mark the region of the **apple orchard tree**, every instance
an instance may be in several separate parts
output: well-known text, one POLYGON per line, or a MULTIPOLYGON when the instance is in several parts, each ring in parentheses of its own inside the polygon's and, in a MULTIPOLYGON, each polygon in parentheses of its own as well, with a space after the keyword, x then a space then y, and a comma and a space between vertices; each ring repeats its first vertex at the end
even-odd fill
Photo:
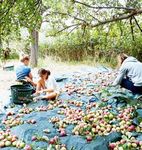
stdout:
POLYGON ((41 0, 0 0, 0 45, 7 35, 8 35, 12 32, 18 32, 20 28, 24 27, 28 29, 31 36, 31 54, 32 66, 36 66, 38 57, 38 33, 40 29, 42 22, 48 22, 48 24, 53 30, 49 35, 55 36, 63 32, 67 32, 69 33, 80 28, 84 31, 101 26, 102 27, 111 27, 111 24, 114 23, 119 24, 120 28, 126 23, 130 24, 131 35, 134 41, 135 40, 134 33, 134 26, 137 26, 140 32, 142 32, 142 29, 139 22, 142 12, 142 1, 140 0, 99 0, 41 0))

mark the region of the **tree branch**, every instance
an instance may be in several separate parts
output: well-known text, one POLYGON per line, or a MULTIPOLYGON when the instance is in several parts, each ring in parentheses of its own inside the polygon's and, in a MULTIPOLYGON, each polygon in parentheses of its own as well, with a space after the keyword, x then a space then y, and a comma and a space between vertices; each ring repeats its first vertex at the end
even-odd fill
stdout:
POLYGON ((88 4, 75 0, 74 1, 74 3, 77 3, 85 6, 90 8, 97 9, 119 9, 130 10, 132 10, 130 11, 135 10, 135 8, 125 7, 121 7, 117 6, 119 7, 109 6, 105 6, 101 7, 103 6, 99 6, 95 7, 97 6, 92 6, 88 4))
POLYGON ((142 13, 142 9, 136 11, 134 11, 126 15, 127 14, 117 17, 113 17, 107 20, 97 23, 93 25, 89 25, 92 27, 95 27, 109 23, 121 20, 127 19, 134 16, 142 13))
POLYGON ((141 32, 142 32, 142 30, 136 18, 135 17, 134 15, 133 17, 134 19, 136 24, 141 32))
POLYGON ((89 13, 87 11, 86 13, 90 16, 95 20, 99 22, 101 22, 101 21, 89 13))
POLYGON ((58 14, 66 16, 69 16, 77 20, 87 23, 86 21, 82 19, 75 16, 73 16, 67 13, 59 12, 51 12, 45 15, 46 16, 53 14, 58 14))
POLYGON ((63 31, 68 29, 72 27, 77 27, 83 24, 79 23, 78 24, 74 24, 69 26, 67 26, 64 28, 55 33, 55 34, 49 36, 55 36, 61 32, 63 32, 63 31))
POLYGON ((76 26, 72 29, 71 30, 67 35, 67 36, 76 29, 79 27, 77 26, 76 26))

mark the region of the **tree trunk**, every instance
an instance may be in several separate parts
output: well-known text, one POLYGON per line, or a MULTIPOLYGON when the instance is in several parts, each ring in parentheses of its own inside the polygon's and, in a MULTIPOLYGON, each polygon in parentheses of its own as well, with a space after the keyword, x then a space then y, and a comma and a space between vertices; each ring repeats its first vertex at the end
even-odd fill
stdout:
POLYGON ((1 36, 0 39, 0 50, 3 48, 1 36))
POLYGON ((132 16, 130 19, 130 24, 131 30, 132 40, 135 41, 134 32, 133 27, 132 16))
POLYGON ((37 67, 38 61, 38 45, 39 35, 38 31, 34 30, 31 32, 32 43, 31 41, 31 66, 33 67, 37 67))

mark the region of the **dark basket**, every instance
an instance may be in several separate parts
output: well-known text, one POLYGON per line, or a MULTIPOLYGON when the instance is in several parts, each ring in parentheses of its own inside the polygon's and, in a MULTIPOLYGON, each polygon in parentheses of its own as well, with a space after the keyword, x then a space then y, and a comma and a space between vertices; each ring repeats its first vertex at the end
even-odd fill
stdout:
POLYGON ((11 99, 13 103, 18 104, 28 103, 32 101, 32 95, 31 97, 33 90, 32 86, 28 85, 14 85, 12 86, 11 87, 11 99))

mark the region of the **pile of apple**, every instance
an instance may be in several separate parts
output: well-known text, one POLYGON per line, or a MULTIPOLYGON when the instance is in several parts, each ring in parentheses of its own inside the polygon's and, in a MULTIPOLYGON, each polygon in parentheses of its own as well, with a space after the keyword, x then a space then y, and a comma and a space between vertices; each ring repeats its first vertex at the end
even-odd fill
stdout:
POLYGON ((40 111, 46 111, 54 109, 56 107, 58 107, 61 103, 62 105, 62 101, 60 100, 56 101, 49 101, 49 104, 46 106, 40 106, 35 109, 35 110, 40 111))
MULTIPOLYGON (((60 140, 58 136, 54 136, 54 137, 50 139, 46 136, 38 137, 40 136, 32 136, 32 141, 45 141, 49 143, 49 147, 46 149, 49 150, 47 149, 52 150, 50 149, 59 150, 67 150, 65 144, 61 144, 60 140)), ((47 132, 47 129, 46 130, 47 132)))
POLYGON ((84 102, 78 101, 70 100, 69 99, 68 104, 75 105, 77 107, 82 107, 83 103, 84 102))
POLYGON ((0 130, 0 148, 7 147, 15 147, 21 149, 25 147, 25 143, 21 140, 20 141, 16 135, 12 135, 9 129, 5 130, 7 131, 0 130))
POLYGON ((122 140, 115 142, 117 143, 109 143, 109 149, 112 150, 118 150, 123 149, 121 150, 125 149, 129 149, 127 150, 131 149, 129 150, 133 149, 137 149, 141 150, 142 148, 142 141, 138 141, 134 138, 136 137, 132 137, 128 139, 120 139, 122 140))
POLYGON ((53 117, 49 120, 54 124, 55 124, 58 129, 60 136, 66 136, 67 134, 65 128, 68 126, 66 125, 73 124, 77 124, 79 120, 80 121, 84 115, 84 112, 80 109, 70 108, 66 108, 68 109, 61 109, 60 112, 57 113, 64 114, 65 116, 65 118, 61 119, 58 117, 53 117))
POLYGON ((67 150, 66 145, 65 144, 61 144, 58 136, 55 136, 49 140, 49 144, 53 146, 51 147, 54 148, 56 150, 67 150))
POLYGON ((36 120, 35 119, 31 119, 26 121, 28 122, 26 123, 31 124, 36 124, 36 120))
MULTIPOLYGON (((83 76, 84 78, 82 82, 76 82, 72 81, 72 82, 66 84, 63 90, 63 91, 68 93, 70 95, 74 93, 74 92, 78 94, 79 97, 81 95, 79 94, 84 94, 89 96, 93 94, 94 92, 98 92, 107 87, 111 84, 113 80, 116 76, 116 73, 115 72, 111 72, 107 73, 103 72, 104 73, 96 73, 84 74, 83 76), (86 86, 90 84, 94 84, 96 85, 95 88, 88 87, 86 86)), ((75 79, 79 81, 82 78, 79 76, 74 76, 75 79)))
POLYGON ((67 150, 66 146, 64 144, 58 145, 60 144, 55 145, 51 145, 51 143, 47 149, 48 150, 54 149, 55 150, 67 150))
POLYGON ((136 127, 132 124, 133 116, 134 108, 133 107, 130 107, 126 108, 122 110, 120 110, 118 115, 116 119, 117 120, 119 121, 119 124, 117 125, 116 126, 117 131, 121 131, 124 135, 127 131, 128 132, 136 131, 136 127))
POLYGON ((59 100, 55 101, 49 101, 49 104, 53 105, 54 108, 59 106, 59 105, 63 103, 63 101, 62 100, 59 100))
POLYGON ((133 112, 134 108, 133 107, 129 107, 123 110, 120 110, 119 114, 118 116, 113 114, 110 112, 111 108, 110 106, 107 106, 92 112, 91 111, 89 112, 85 115, 82 116, 84 117, 80 119, 77 123, 77 124, 74 128, 72 132, 73 134, 78 135, 82 135, 87 137, 89 135, 90 137, 94 137, 96 135, 107 135, 111 133, 112 132, 120 132, 124 135, 128 133, 126 132, 138 131, 142 131, 140 127, 136 127, 132 124, 133 112), (113 122, 115 122, 117 121, 119 122, 114 124, 113 122))
POLYGON ((84 114, 83 110, 78 108, 79 109, 69 108, 67 109, 65 109, 64 113, 66 117, 64 120, 69 120, 67 121, 73 124, 78 122, 77 121, 81 120, 84 115, 84 114))
POLYGON ((96 135, 107 135, 111 132, 116 130, 115 129, 112 124, 111 126, 110 120, 112 120, 113 116, 111 113, 100 110, 99 112, 99 110, 95 112, 91 112, 83 117, 83 118, 84 119, 79 122, 78 123, 74 128, 72 132, 73 134, 77 135, 81 135, 86 136, 87 141, 88 141, 88 137, 89 135, 89 139, 90 139, 96 135), (104 117, 105 115, 105 119, 104 117))
POLYGON ((60 121, 60 118, 56 117, 53 117, 50 119, 50 123, 51 122, 54 124, 60 121))
POLYGON ((19 112, 20 113, 25 114, 29 114, 35 110, 32 108, 24 107, 20 109, 19 112))
POLYGON ((91 111, 92 107, 93 108, 99 107, 98 106, 96 102, 93 102, 86 104, 86 110, 87 112, 91 111))
POLYGON ((8 116, 7 118, 2 120, 3 125, 4 124, 8 127, 12 127, 20 125, 24 123, 23 119, 22 121, 20 117, 16 117, 8 116))
POLYGON ((35 110, 40 111, 47 111, 48 109, 48 107, 46 106, 39 106, 38 108, 37 106, 35 110))

